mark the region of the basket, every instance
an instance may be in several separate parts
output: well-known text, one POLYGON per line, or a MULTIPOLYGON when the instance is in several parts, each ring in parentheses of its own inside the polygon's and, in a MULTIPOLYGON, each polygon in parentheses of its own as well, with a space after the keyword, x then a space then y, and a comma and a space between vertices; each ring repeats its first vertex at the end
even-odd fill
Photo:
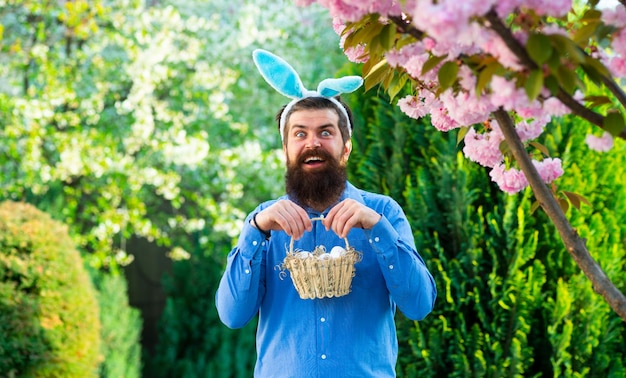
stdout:
MULTIPOLYGON (((339 246, 333 247, 331 251, 327 252, 325 246, 316 246, 314 251, 310 252, 293 250, 293 236, 290 241, 289 249, 281 267, 282 273, 286 270, 290 271, 291 278, 295 288, 302 299, 328 298, 344 296, 350 292, 352 280, 355 274, 355 264, 361 260, 361 254, 349 245, 347 238, 343 238, 346 244, 345 249, 339 246)), ((324 218, 311 218, 312 221, 320 220, 324 218)))

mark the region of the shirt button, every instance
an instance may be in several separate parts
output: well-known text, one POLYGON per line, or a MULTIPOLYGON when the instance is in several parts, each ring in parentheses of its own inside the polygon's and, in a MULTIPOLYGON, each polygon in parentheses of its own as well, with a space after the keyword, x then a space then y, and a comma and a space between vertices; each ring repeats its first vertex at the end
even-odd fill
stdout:
POLYGON ((245 269, 245 273, 248 274, 250 273, 250 270, 249 269, 245 269))
POLYGON ((391 270, 395 269, 394 268, 394 266, 393 265, 389 265, 388 269, 389 268, 391 270))
POLYGON ((323 317, 321 318, 320 319, 321 322, 325 322, 327 320, 323 317))
POLYGON ((371 244, 373 242, 372 239, 369 239, 369 243, 371 244))
POLYGON ((324 354, 322 354, 321 357, 321 359, 325 360, 327 356, 324 354))
POLYGON ((377 242, 381 241, 380 240, 380 238, 379 237, 375 237, 374 241, 375 240, 377 242))
POLYGON ((256 240, 252 242, 252 243, 255 247, 258 243, 256 240))

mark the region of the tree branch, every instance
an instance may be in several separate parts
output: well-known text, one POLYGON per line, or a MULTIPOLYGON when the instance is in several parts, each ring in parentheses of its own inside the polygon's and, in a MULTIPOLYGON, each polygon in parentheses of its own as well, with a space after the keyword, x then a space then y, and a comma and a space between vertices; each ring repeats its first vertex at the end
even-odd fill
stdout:
POLYGON ((567 250, 576 263, 591 282, 597 294, 602 295, 612 309, 626 322, 626 296, 617 289, 588 251, 584 241, 571 226, 561 208, 549 189, 542 180, 515 129, 514 123, 510 115, 500 107, 494 114, 511 151, 528 181, 538 201, 548 216, 552 220, 564 243, 567 250))
POLYGON ((422 39, 424 36, 424 32, 414 27, 411 23, 410 19, 406 19, 399 16, 389 16, 389 20, 395 23, 403 32, 412 36, 418 40, 422 39))
MULTIPOLYGON (((539 68, 529 55, 524 46, 517 41, 509 29, 498 16, 493 8, 484 16, 490 25, 490 28, 496 32, 505 43, 512 53, 513 52, 523 66, 530 70, 538 69, 539 68)), ((604 129, 604 116, 588 108, 581 104, 560 87, 556 97, 571 110, 574 115, 578 116, 599 127, 604 129)), ((626 108, 626 95, 612 79, 602 76, 603 83, 626 108)), ((619 134, 620 138, 626 139, 626 129, 619 134)), ((621 1, 626 2, 626 0, 621 1)))

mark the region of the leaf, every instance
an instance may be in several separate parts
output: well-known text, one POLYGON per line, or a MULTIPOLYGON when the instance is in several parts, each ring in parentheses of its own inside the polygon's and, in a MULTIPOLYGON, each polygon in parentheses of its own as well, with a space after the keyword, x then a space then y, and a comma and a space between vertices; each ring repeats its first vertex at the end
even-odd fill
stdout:
POLYGON ((603 124, 603 128, 613 136, 615 137, 619 135, 624 129, 626 127, 623 115, 618 111, 612 111, 608 112, 604 119, 603 124))
POLYGON ((387 66, 387 63, 386 59, 383 59, 374 65, 364 78, 364 87, 365 91, 367 91, 374 87, 383 81, 389 73, 389 71, 392 69, 387 66))
POLYGON ((602 76, 605 77, 610 77, 611 75, 609 71, 603 63, 602 63, 597 59, 593 58, 589 56, 586 56, 584 62, 583 67, 588 66, 595 70, 597 74, 602 76))
POLYGON ((476 87, 476 91, 477 95, 481 94, 486 86, 490 83, 492 78, 498 69, 502 67, 501 64, 496 61, 493 61, 485 66, 479 73, 477 82, 476 87))
POLYGON ((390 101, 394 101, 393 100, 397 95, 404 87, 408 79, 408 75, 393 75, 393 78, 390 85, 389 86, 387 92, 388 93, 390 97, 390 101))
POLYGON ((567 93, 572 94, 577 86, 575 73, 563 65, 558 68, 556 72, 556 76, 560 85, 567 93))
POLYGON ((569 203, 566 199, 562 198, 559 198, 558 201, 561 208, 564 214, 565 213, 566 213, 569 208, 569 203))
POLYGON ((591 36, 595 34, 596 30, 600 24, 597 20, 584 25, 576 31, 572 38, 574 42, 580 45, 586 45, 589 40, 591 36))
POLYGON ((383 27, 380 33, 380 43, 385 51, 390 50, 393 45, 395 41, 396 35, 396 29, 395 24, 388 24, 383 27))
POLYGON ((452 86, 456 81, 459 68, 456 62, 448 61, 440 68, 438 74, 438 78, 440 86, 440 90, 443 91, 448 88, 452 86))
POLYGON ((575 63, 580 63, 584 62, 586 56, 583 50, 573 41, 569 38, 565 36, 558 34, 553 34, 548 37, 552 40, 553 46, 559 53, 567 58, 569 58, 575 63))
POLYGON ((585 205, 591 206, 591 203, 583 196, 577 193, 567 191, 563 191, 563 193, 569 200, 572 204, 572 205, 578 209, 580 209, 581 202, 587 204, 585 205))
POLYGON ((586 11, 580 19, 580 21, 585 22, 599 22, 602 15, 602 12, 596 9, 591 8, 586 11))
POLYGON ((610 104, 612 103, 611 99, 607 96, 603 96, 599 95, 595 96, 593 95, 589 95, 591 96, 586 96, 583 100, 589 103, 589 106, 594 107, 596 107, 602 105, 610 104))
POLYGON ((537 33, 532 33, 529 37, 526 45, 526 49, 532 59, 539 65, 541 65, 547 61, 552 56, 553 50, 550 38, 543 34, 537 33))
POLYGON ((544 80, 544 85, 550 92, 553 96, 557 95, 559 91, 559 84, 558 80, 554 75, 550 74, 544 80))
POLYGON ((535 214, 534 213, 540 206, 540 205, 539 201, 535 201, 531 206, 531 208, 530 210, 531 214, 535 214))
POLYGON ((531 101, 535 100, 540 93, 543 88, 544 81, 543 77, 543 73, 541 69, 536 69, 531 72, 528 77, 525 83, 525 90, 528 97, 531 101))
POLYGON ((531 141, 529 144, 539 150, 544 156, 548 157, 550 156, 549 151, 546 146, 540 143, 535 141, 531 141))
POLYGON ((462 127, 460 127, 458 132, 457 135, 457 147, 464 139, 466 134, 469 132, 470 128, 471 127, 464 126, 462 127))
POLYGON ((443 56, 433 56, 428 59, 424 64, 421 72, 422 76, 434 68, 442 61, 447 58, 447 54, 443 56))

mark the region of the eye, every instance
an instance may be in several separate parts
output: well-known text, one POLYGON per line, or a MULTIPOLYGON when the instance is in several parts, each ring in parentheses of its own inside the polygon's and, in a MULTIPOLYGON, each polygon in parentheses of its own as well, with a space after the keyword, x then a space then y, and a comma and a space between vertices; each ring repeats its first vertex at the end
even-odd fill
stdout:
POLYGON ((325 131, 322 131, 321 135, 325 137, 332 136, 332 133, 327 130, 323 130, 325 131))
POLYGON ((293 135, 297 138, 301 138, 305 136, 305 133, 303 131, 299 131, 297 132, 293 135))

